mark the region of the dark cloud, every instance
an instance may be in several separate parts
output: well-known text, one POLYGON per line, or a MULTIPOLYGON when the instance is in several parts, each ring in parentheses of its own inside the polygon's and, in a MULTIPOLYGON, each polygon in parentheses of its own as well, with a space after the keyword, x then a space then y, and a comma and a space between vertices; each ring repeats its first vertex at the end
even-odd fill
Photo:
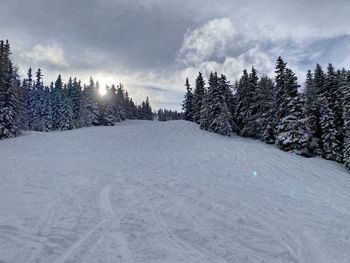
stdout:
MULTIPOLYGON (((39 44, 53 41, 61 45, 72 58, 90 55, 80 50, 86 50, 92 53, 101 53, 101 60, 97 55, 91 64, 103 66, 107 64, 122 64, 125 68, 132 69, 154 68, 163 67, 173 63, 175 53, 181 45, 183 34, 191 23, 191 17, 179 12, 174 12, 165 6, 154 3, 148 6, 137 2, 121 1, 96 1, 68 0, 56 1, 38 0, 34 1, 16 0, 7 3, 0 13, 0 23, 9 25, 6 31, 23 35, 28 44, 39 44)), ((75 60, 74 64, 85 62, 75 60)))

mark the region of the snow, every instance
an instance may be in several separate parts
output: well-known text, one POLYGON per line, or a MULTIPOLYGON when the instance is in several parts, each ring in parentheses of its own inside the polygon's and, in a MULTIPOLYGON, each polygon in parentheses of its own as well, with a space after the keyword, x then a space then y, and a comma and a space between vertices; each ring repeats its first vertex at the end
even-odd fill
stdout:
POLYGON ((197 125, 183 121, 160 122, 140 121, 126 121, 114 127, 94 127, 62 132, 40 133, 33 132, 21 137, 0 141, 0 263, 35 262, 52 263, 75 262, 175 262, 269 262, 304 262, 313 263, 350 262, 350 174, 339 164, 318 158, 309 159, 283 152, 272 146, 256 141, 235 136, 229 138, 200 130, 197 125))

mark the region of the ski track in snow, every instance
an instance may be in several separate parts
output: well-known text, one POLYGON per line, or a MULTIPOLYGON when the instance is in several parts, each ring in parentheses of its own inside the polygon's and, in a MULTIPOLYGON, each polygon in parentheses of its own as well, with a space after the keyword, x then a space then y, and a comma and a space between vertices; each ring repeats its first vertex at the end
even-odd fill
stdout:
POLYGON ((59 259, 54 261, 54 263, 64 263, 76 250, 79 246, 91 236, 91 234, 104 224, 107 220, 108 216, 108 214, 113 215, 114 213, 109 197, 112 185, 110 184, 103 188, 103 189, 100 194, 100 200, 101 208, 104 214, 106 214, 104 218, 90 230, 72 245, 59 259))
POLYGON ((214 262, 218 263, 239 262, 350 263, 350 176, 341 165, 318 158, 308 159, 280 151, 272 146, 235 136, 228 138, 202 131, 194 124, 182 121, 174 121, 165 123, 144 121, 126 121, 114 127, 94 127, 65 132, 39 133, 34 132, 17 138, 0 141, 0 263, 31 263, 160 262, 169 263, 186 262, 197 263, 214 262))

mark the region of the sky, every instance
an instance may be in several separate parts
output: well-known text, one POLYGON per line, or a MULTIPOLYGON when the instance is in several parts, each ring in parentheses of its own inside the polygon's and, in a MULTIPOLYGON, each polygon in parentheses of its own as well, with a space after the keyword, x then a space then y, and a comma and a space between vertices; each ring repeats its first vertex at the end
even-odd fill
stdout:
POLYGON ((25 0, 0 0, 0 39, 9 39, 12 49, 13 59, 20 69, 20 73, 23 78, 28 68, 42 68, 44 75, 44 80, 48 83, 56 79, 59 73, 67 81, 70 76, 77 77, 86 83, 91 75, 103 86, 122 82, 133 98, 139 102, 149 95, 154 110, 160 107, 180 110, 185 89, 184 82, 188 76, 193 87, 199 70, 207 77, 211 71, 216 71, 220 74, 226 74, 232 83, 239 78, 244 68, 250 69, 254 65, 259 74, 273 76, 276 59, 281 56, 298 76, 300 84, 303 84, 307 69, 314 69, 316 63, 320 63, 325 69, 330 61, 337 68, 350 66, 350 4, 348 0, 301 0, 285 1, 267 0, 262 1, 212 0, 25 0))

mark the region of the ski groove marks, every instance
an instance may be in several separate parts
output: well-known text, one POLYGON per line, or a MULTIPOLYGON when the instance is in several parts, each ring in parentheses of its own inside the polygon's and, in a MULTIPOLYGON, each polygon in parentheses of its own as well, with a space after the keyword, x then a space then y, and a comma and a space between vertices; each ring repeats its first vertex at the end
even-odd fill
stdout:
POLYGON ((106 216, 111 216, 115 215, 110 199, 110 193, 111 189, 114 184, 110 184, 103 188, 103 189, 100 193, 100 204, 103 213, 106 213, 106 216))
POLYGON ((92 233, 105 223, 106 219, 103 219, 98 223, 84 235, 80 238, 67 250, 56 260, 55 259, 54 263, 64 263, 79 247, 83 242, 87 240, 92 233))
POLYGON ((99 200, 100 198, 100 206, 104 217, 93 227, 85 234, 80 238, 69 248, 56 260, 55 259, 54 263, 63 263, 91 236, 93 232, 94 232, 99 229, 98 228, 103 226, 103 224, 107 221, 108 217, 108 216, 112 216, 114 215, 114 211, 111 204, 109 195, 112 187, 113 183, 104 187, 100 193, 99 200))
POLYGON ((208 258, 212 261, 210 262, 222 263, 226 263, 227 261, 214 255, 213 254, 198 247, 192 245, 187 242, 180 239, 168 229, 162 219, 159 217, 151 200, 148 200, 150 205, 149 204, 149 208, 152 214, 155 221, 160 228, 164 235, 182 251, 185 256, 190 256, 194 261, 195 262, 199 260, 198 256, 206 257, 204 258, 208 258))

